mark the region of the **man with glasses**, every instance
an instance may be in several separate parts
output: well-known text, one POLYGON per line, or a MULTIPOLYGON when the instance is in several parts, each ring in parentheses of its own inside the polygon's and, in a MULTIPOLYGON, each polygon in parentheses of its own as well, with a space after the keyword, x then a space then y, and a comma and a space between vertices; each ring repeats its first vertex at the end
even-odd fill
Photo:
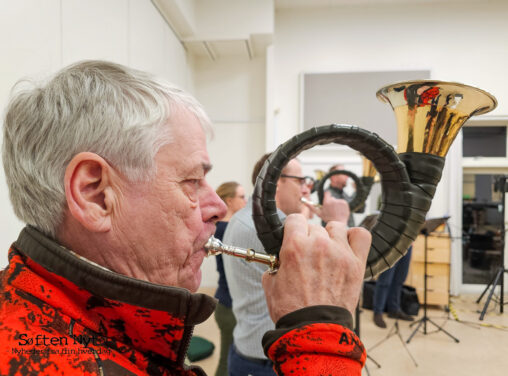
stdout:
POLYGON ((306 185, 311 190, 315 183, 315 181, 312 177, 308 176, 297 176, 291 175, 281 174, 280 178, 291 178, 295 179, 299 181, 300 185, 306 185))
MULTIPOLYGON (((233 258, 224 258, 224 266, 233 303, 233 311, 237 321, 233 336, 234 340, 229 352, 228 367, 230 376, 242 376, 251 374, 256 376, 275 375, 271 361, 265 357, 261 342, 264 332, 274 329, 274 324, 270 317, 261 280, 263 274, 267 269, 265 265, 247 262, 241 259, 233 258)), ((303 176, 301 165, 297 159, 292 159, 284 168, 278 181, 275 198, 279 216, 283 219, 290 214, 301 213, 308 206, 301 202, 301 197, 309 197, 313 182, 312 178, 303 176)), ((264 252, 263 247, 257 236, 252 216, 252 197, 245 207, 237 212, 231 219, 224 235, 224 243, 264 252)), ((349 207, 346 201, 333 198, 330 193, 325 193, 322 209, 312 208, 313 212, 320 216, 326 222, 334 220, 346 224, 349 213, 349 207)), ((264 163, 271 153, 267 153, 254 166, 251 183, 255 184, 256 179, 264 163)))

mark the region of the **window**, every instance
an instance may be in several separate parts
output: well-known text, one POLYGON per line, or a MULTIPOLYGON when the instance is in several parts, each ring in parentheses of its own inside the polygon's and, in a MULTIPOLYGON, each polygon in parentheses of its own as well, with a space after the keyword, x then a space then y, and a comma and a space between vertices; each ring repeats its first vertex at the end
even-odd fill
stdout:
POLYGON ((502 236, 503 224, 501 200, 502 194, 496 190, 496 183, 498 176, 490 174, 464 174, 463 179, 463 231, 462 235, 463 247, 463 283, 472 284, 488 284, 502 263, 502 254, 503 240, 502 236))
POLYGON ((506 126, 469 126, 463 128, 463 157, 506 157, 506 126))

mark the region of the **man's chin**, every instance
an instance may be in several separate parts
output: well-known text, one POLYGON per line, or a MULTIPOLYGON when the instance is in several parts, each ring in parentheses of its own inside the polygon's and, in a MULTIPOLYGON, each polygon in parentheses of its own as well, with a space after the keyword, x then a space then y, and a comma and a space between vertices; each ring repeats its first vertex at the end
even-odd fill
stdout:
POLYGON ((185 288, 192 292, 196 292, 201 285, 202 277, 202 270, 201 270, 204 259, 207 254, 202 247, 202 249, 197 251, 193 253, 185 269, 185 273, 181 276, 185 275, 184 280, 181 280, 181 284, 180 286, 185 288))
POLYGON ((200 268, 196 273, 195 272, 192 279, 191 277, 189 281, 189 285, 187 288, 190 292, 195 293, 199 288, 201 284, 202 278, 202 272, 200 268))

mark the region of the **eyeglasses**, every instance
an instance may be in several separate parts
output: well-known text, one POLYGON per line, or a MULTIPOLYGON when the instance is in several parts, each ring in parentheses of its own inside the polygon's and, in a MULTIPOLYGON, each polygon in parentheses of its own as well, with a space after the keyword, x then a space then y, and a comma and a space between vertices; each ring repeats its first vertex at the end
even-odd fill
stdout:
POLYGON ((302 176, 295 176, 283 174, 280 175, 280 176, 285 178, 289 178, 296 179, 299 181, 300 185, 306 185, 310 187, 312 187, 315 183, 315 181, 312 177, 308 176, 300 177, 302 176))

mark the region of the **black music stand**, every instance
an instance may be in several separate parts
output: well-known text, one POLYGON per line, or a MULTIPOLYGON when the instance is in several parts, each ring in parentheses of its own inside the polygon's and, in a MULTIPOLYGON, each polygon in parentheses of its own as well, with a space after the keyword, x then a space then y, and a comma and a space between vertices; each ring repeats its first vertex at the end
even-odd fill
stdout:
POLYGON ((504 299, 504 273, 508 273, 508 269, 504 265, 504 252, 506 232, 505 225, 505 202, 506 190, 508 189, 507 182, 508 176, 501 176, 496 184, 497 184, 497 190, 502 191, 502 197, 501 201, 502 205, 502 229, 501 233, 502 238, 501 259, 502 266, 499 267, 496 273, 475 303, 479 303, 486 292, 491 288, 488 297, 480 315, 479 320, 483 320, 490 302, 493 296, 496 286, 500 283, 500 295, 499 299, 500 307, 500 313, 503 313, 505 304, 504 299))
POLYGON ((487 310, 489 304, 493 296, 496 286, 500 283, 500 296, 498 301, 500 305, 500 313, 503 313, 504 309, 503 310, 504 305, 508 303, 508 302, 504 302, 504 281, 503 274, 508 273, 508 269, 501 266, 496 273, 480 296, 476 302, 479 303, 484 295, 490 287, 490 292, 480 315, 479 320, 483 320, 487 310))
POLYGON ((397 335, 410 357, 414 363, 417 368, 419 366, 418 365, 414 357, 413 357, 401 335, 400 332, 398 321, 396 318, 394 326, 391 328, 386 337, 381 340, 371 347, 369 350, 370 351, 377 347, 390 338, 395 335, 397 335))
MULTIPOLYGON (((358 337, 359 339, 360 337, 360 303, 358 303, 358 304, 355 311, 355 324, 354 331, 358 337)), ((373 358, 367 353, 367 359, 369 359, 379 368, 381 368, 381 365, 373 358)), ((370 376, 370 373, 368 369, 367 364, 364 365, 366 366, 364 366, 368 376, 370 376)))
MULTIPOLYGON (((377 347, 394 335, 397 335, 401 341, 404 347, 408 353, 415 365, 415 366, 419 366, 416 361, 410 352, 405 343, 400 333, 398 319, 396 319, 394 326, 390 330, 387 336, 383 339, 371 347, 369 350, 370 351, 377 347)), ((363 227, 369 230, 373 228, 378 219, 379 213, 374 213, 376 214, 371 214, 366 216, 362 221, 359 226, 363 227)), ((380 365, 376 362, 375 363, 380 369, 380 365)), ((358 307, 357 310, 358 312, 358 307)))
POLYGON ((428 276, 427 271, 428 239, 428 235, 441 225, 447 223, 445 222, 449 219, 449 215, 444 217, 436 218, 426 220, 420 232, 420 233, 424 235, 424 305, 423 303, 424 310, 424 314, 422 318, 412 323, 410 327, 417 324, 416 328, 407 340, 406 343, 410 343, 411 340, 418 331, 423 324, 423 334, 431 334, 427 332, 427 322, 432 323, 438 330, 436 331, 441 331, 447 335, 451 338, 457 343, 461 342, 455 337, 433 321, 427 316, 427 282, 428 276))

